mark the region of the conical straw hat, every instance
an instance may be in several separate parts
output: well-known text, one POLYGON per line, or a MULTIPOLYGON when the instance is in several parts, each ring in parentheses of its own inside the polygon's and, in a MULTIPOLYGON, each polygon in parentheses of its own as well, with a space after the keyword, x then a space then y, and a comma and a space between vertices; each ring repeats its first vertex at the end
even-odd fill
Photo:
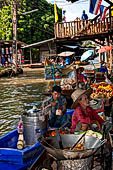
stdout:
POLYGON ((80 89, 79 88, 73 92, 71 96, 72 100, 73 98, 73 103, 71 107, 73 109, 75 109, 78 103, 78 98, 79 100, 81 96, 85 94, 89 96, 91 93, 91 89, 86 90, 80 89))

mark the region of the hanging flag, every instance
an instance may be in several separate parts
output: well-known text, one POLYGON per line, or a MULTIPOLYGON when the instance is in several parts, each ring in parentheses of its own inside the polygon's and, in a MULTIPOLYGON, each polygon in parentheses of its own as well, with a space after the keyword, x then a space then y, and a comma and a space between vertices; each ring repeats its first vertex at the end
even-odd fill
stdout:
POLYGON ((106 14, 108 8, 102 5, 100 7, 100 17, 102 21, 104 21, 106 14))
POLYGON ((58 20, 58 16, 57 12, 56 3, 54 3, 54 7, 55 19, 55 24, 58 20))
POLYGON ((102 0, 90 0, 90 5, 89 12, 93 14, 97 15, 100 8, 100 7, 102 0))
POLYGON ((63 22, 66 22, 65 12, 67 11, 63 10, 62 11, 62 18, 63 22))

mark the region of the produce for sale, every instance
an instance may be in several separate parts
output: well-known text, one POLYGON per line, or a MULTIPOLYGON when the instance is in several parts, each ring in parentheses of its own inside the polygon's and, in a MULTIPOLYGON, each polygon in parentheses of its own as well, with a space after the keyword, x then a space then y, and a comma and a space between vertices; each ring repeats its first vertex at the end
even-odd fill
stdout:
POLYGON ((100 98, 108 98, 108 99, 112 97, 113 95, 113 85, 102 82, 103 83, 93 84, 90 86, 93 90, 93 93, 89 96, 93 99, 100 98))
POLYGON ((75 78, 66 78, 61 80, 61 85, 60 83, 62 90, 71 90, 74 83, 75 84, 76 83, 75 78))

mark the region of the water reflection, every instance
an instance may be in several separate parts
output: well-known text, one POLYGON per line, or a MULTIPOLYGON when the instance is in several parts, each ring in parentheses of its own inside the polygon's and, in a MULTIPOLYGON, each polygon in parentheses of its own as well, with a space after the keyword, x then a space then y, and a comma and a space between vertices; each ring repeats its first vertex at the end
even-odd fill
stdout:
POLYGON ((36 80, 36 74, 33 76, 33 72, 32 75, 27 75, 26 77, 26 73, 24 76, 20 76, 15 78, 8 78, 10 79, 4 78, 0 79, 0 118, 0 136, 4 134, 17 127, 19 121, 22 113, 23 113, 24 110, 28 110, 32 108, 33 105, 36 105, 38 109, 39 108, 43 99, 46 96, 42 95, 42 90, 46 88, 44 87, 47 86, 43 83, 36 83, 25 85, 24 83, 17 86, 17 82, 15 85, 15 79, 17 81, 19 81, 23 79, 32 79, 35 77, 36 80), (14 83, 10 83, 13 81, 14 83))

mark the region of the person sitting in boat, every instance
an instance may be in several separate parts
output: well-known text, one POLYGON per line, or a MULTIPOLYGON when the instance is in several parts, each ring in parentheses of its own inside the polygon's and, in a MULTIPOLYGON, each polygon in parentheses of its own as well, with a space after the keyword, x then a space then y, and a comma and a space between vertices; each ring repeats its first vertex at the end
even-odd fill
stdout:
POLYGON ((79 86, 79 88, 81 88, 87 85, 87 80, 86 80, 84 75, 81 73, 85 70, 84 69, 83 67, 79 67, 77 70, 77 75, 79 86))
POLYGON ((56 85, 56 87, 55 85, 52 89, 51 104, 52 107, 50 116, 49 121, 50 128, 51 127, 59 127, 63 125, 65 122, 66 124, 67 118, 67 117, 65 113, 66 111, 66 107, 67 103, 65 98, 61 95, 61 87, 56 85))
POLYGON ((103 104, 101 109, 95 110, 89 106, 88 105, 89 103, 87 95, 88 95, 89 91, 89 90, 78 89, 74 91, 71 96, 73 100, 73 103, 72 108, 75 109, 72 117, 72 121, 71 130, 72 132, 77 131, 85 131, 89 129, 93 130, 92 127, 93 127, 92 124, 96 124, 96 125, 98 129, 99 132, 101 129, 101 124, 105 122, 97 113, 102 112, 104 109, 104 104, 103 104))
POLYGON ((103 60, 101 63, 100 72, 105 73, 106 73, 107 77, 108 75, 108 70, 105 62, 103 60))

